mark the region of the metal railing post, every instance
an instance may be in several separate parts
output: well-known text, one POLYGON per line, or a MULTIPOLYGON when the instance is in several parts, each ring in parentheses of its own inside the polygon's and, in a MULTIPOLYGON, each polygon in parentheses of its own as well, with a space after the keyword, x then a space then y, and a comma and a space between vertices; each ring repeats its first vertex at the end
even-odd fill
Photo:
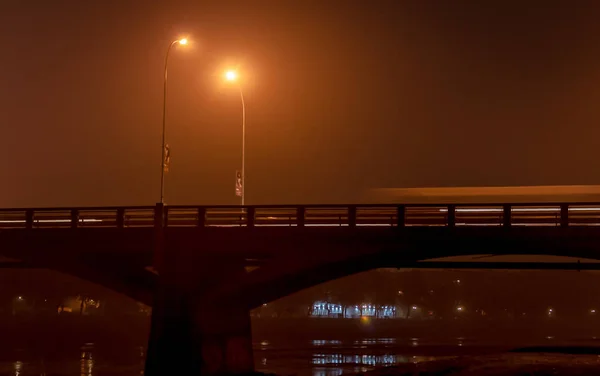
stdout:
POLYGON ((125 212, 124 208, 118 208, 116 212, 116 224, 117 228, 124 228, 125 216, 125 212))
POLYGON ((153 262, 155 270, 160 274, 162 272, 164 264, 165 252, 165 244, 164 211, 164 203, 157 203, 154 209, 154 233, 155 239, 154 246, 154 262, 153 262))
POLYGON ((33 229, 34 219, 34 210, 32 209, 27 209, 25 213, 25 225, 26 229, 33 229))
POLYGON ((568 227, 569 225, 569 205, 567 204, 561 204, 560 207, 560 226, 563 227, 568 227))
POLYGON ((396 217, 397 222, 398 223, 396 223, 398 227, 405 227, 406 223, 406 206, 404 205, 401 205, 397 206, 397 219, 396 217))
POLYGON ((448 227, 455 227, 456 223, 456 206, 454 205, 448 205, 447 208, 447 223, 448 227))
POLYGON ((79 211, 76 209, 71 209, 71 214, 70 227, 73 228, 77 228, 79 224, 79 211))
POLYGON ((254 227, 255 225, 255 207, 253 206, 246 208, 246 221, 247 227, 254 227))
POLYGON ((351 227, 356 227, 357 223, 357 207, 355 206, 351 206, 349 207, 348 208, 348 215, 347 213, 348 219, 348 226, 351 227))
POLYGON ((197 210, 197 226, 200 227, 205 227, 206 223, 206 214, 207 212, 205 207, 198 207, 197 210))
POLYGON ((306 226, 305 225, 305 221, 306 209, 304 206, 300 206, 296 208, 296 225, 300 227, 306 226))
POLYGON ((512 206, 507 204, 503 206, 503 210, 502 223, 504 227, 511 227, 512 223, 512 206))

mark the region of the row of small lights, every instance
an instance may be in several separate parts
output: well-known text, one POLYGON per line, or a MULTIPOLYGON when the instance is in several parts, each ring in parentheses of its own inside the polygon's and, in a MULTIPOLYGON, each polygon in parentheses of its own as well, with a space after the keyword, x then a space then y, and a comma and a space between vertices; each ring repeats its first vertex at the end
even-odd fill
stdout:
MULTIPOLYGON (((456 311, 461 312, 465 311, 465 310, 464 306, 457 306, 456 309, 456 311)), ((554 309, 553 308, 549 308, 547 311, 548 315, 551 315, 555 313, 554 309)), ((590 308, 589 313, 594 314, 597 312, 596 309, 591 309, 590 308)), ((410 308, 413 310, 417 310, 419 309, 417 305, 416 307, 415 305, 410 308)), ((525 315, 525 313, 522 314, 525 315)))
MULTIPOLYGON (((18 301, 24 301, 25 299, 24 300, 23 296, 17 296, 15 299, 18 301)), ((47 302, 47 299, 44 299, 44 302, 47 302)))
MULTIPOLYGON (((453 283, 459 285, 461 284, 461 280, 459 279, 455 280, 453 280, 453 283)), ((405 294, 404 293, 402 290, 398 290, 398 292, 397 294, 401 296, 405 294)), ((429 293, 432 294, 434 293, 434 290, 429 290, 429 293)))
MULTIPOLYGON (((549 308, 548 311, 548 315, 550 315, 554 314, 554 310, 553 308, 549 308)), ((591 309, 590 308, 589 313, 594 314, 596 313, 596 309, 591 309)))
MULTIPOLYGON (((22 296, 17 296, 15 299, 18 301, 23 301, 26 299, 22 296)), ((95 300, 92 299, 88 301, 92 304, 95 304, 95 300)), ((44 302, 46 302, 49 300, 45 299, 44 298, 44 302)), ((263 305, 266 306, 266 304, 263 305)))

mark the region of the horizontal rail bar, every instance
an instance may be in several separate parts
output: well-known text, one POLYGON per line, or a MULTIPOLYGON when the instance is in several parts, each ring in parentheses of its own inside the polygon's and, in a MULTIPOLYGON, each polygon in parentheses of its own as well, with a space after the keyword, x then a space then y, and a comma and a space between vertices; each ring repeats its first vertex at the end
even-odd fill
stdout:
POLYGON ((6 211, 26 211, 32 209, 36 211, 65 211, 74 209, 83 211, 86 210, 96 211, 97 210, 111 210, 124 209, 122 208, 129 209, 154 209, 156 206, 107 206, 105 207, 53 207, 31 208, 0 208, 0 213, 6 211))

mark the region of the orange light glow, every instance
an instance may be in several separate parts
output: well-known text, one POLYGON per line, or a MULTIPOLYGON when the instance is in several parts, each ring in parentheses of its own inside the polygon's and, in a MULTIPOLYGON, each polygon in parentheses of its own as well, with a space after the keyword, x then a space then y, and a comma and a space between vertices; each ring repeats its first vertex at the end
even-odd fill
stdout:
POLYGON ((180 39, 179 42, 178 40, 179 44, 184 45, 186 45, 188 42, 187 38, 182 38, 184 39, 180 39))
POLYGON ((225 76, 226 80, 231 81, 235 81, 237 78, 237 73, 235 71, 231 70, 225 73, 225 76))

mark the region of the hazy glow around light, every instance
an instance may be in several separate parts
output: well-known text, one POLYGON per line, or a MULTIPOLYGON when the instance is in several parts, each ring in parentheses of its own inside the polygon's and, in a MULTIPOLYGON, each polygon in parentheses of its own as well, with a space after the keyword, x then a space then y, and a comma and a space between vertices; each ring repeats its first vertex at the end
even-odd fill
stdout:
POLYGON ((179 42, 178 40, 179 44, 184 45, 186 45, 188 42, 187 38, 182 38, 184 39, 180 39, 179 42))
POLYGON ((237 79, 237 73, 235 71, 231 70, 225 73, 225 78, 229 81, 233 81, 237 79))

